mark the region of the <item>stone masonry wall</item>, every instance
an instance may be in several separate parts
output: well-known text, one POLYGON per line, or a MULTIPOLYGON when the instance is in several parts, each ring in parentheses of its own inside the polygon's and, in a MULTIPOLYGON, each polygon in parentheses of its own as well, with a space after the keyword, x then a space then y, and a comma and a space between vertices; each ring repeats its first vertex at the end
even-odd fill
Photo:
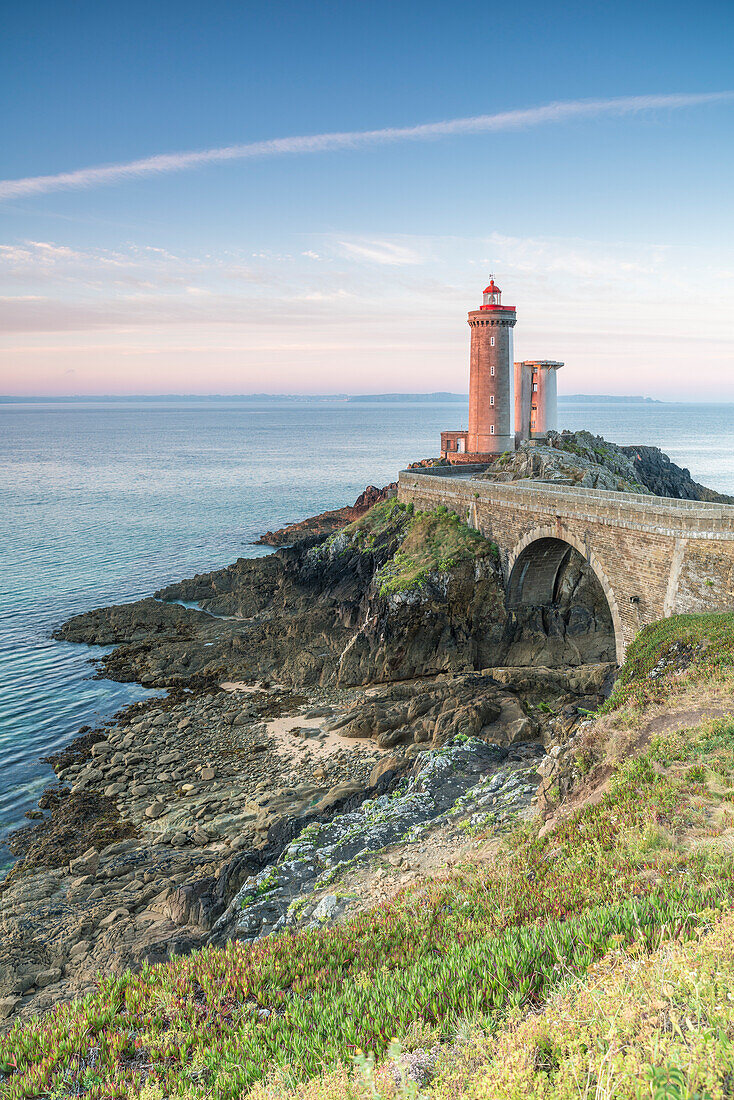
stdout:
POLYGON ((668 613, 678 613, 726 610, 734 607, 734 543, 726 542, 680 539, 671 569, 669 600, 672 609, 668 613))
POLYGON ((400 474, 398 497, 403 502, 412 502, 417 509, 430 510, 442 503, 499 545, 506 581, 521 551, 539 538, 555 537, 575 547, 590 563, 607 597, 615 627, 619 660, 640 627, 675 612, 734 609, 734 506, 643 497, 630 494, 550 486, 538 483, 504 483, 406 471, 400 474))

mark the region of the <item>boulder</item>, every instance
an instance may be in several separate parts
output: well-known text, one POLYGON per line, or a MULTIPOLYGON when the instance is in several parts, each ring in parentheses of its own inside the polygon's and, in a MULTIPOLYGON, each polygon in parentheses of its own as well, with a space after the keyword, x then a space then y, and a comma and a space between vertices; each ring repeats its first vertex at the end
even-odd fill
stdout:
POLYGON ((338 907, 338 897, 334 894, 326 894, 320 900, 313 911, 312 915, 312 919, 319 923, 323 923, 334 916, 338 907))
POLYGON ((54 984, 60 980, 62 975, 62 970, 58 967, 54 967, 39 971, 35 975, 35 984, 37 988, 42 988, 48 985, 54 984))
POLYGON ((444 679, 411 682, 384 686, 368 701, 359 701, 328 725, 343 737, 373 736, 380 748, 390 748, 398 744, 428 744, 434 747, 443 745, 457 734, 480 737, 505 746, 519 739, 530 739, 536 735, 534 724, 514 695, 502 690, 489 669, 482 673, 468 673, 444 679))
POLYGON ((0 997, 0 1019, 6 1019, 13 1014, 20 1000, 18 996, 8 995, 10 996, 0 997))
POLYGON ((128 908, 120 906, 114 909, 104 918, 100 922, 100 928, 106 929, 117 923, 125 920, 129 917, 130 913, 128 908))
POLYGON ((371 786, 375 785, 382 776, 391 771, 396 771, 402 767, 403 759, 400 755, 392 754, 385 754, 375 765, 370 773, 369 782, 371 786))
POLYGON ((69 870, 72 875, 79 876, 95 876, 99 867, 100 855, 96 848, 90 848, 80 856, 70 861, 69 866, 69 870))
POLYGON ((318 813, 323 813, 329 810, 333 806, 340 803, 345 799, 363 790, 363 784, 352 782, 344 782, 333 787, 321 798, 316 803, 313 810, 318 813))

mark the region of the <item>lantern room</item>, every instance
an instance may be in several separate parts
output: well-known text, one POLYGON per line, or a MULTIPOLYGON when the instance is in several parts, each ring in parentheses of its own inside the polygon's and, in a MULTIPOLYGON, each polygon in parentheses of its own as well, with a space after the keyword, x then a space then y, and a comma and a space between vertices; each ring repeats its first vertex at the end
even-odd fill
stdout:
POLYGON ((501 305, 501 291, 494 281, 494 277, 490 275, 490 282, 483 292, 483 303, 480 309, 487 309, 501 305))

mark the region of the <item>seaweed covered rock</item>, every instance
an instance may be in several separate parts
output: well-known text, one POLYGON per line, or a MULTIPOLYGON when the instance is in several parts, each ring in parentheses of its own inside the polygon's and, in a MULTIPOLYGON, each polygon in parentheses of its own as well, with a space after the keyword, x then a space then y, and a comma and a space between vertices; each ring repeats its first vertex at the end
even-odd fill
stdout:
POLYGON ((382 794, 331 818, 324 824, 314 823, 295 837, 277 861, 247 878, 213 928, 208 941, 218 946, 232 939, 250 941, 286 929, 319 927, 340 917, 349 902, 342 891, 322 893, 345 869, 368 865, 372 856, 393 846, 414 843, 421 834, 449 819, 458 827, 470 821, 503 829, 531 815, 531 800, 537 785, 537 766, 544 753, 538 744, 518 744, 509 749, 469 737, 461 738, 415 762, 409 775, 399 780, 390 794, 382 794))

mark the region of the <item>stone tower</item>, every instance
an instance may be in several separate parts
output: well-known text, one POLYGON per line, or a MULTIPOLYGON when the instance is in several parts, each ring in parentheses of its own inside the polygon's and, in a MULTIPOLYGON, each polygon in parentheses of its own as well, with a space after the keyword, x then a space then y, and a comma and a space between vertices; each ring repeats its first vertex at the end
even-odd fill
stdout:
POLYGON ((514 363, 515 401, 515 430, 518 440, 543 438, 549 430, 557 430, 557 371, 565 364, 556 361, 540 360, 514 363))
POLYGON ((484 456, 490 457, 515 448, 513 381, 513 329, 516 323, 516 307, 501 305, 501 292, 492 277, 483 294, 483 303, 478 310, 469 312, 468 321, 471 331, 469 415, 466 450, 480 462, 484 456))

